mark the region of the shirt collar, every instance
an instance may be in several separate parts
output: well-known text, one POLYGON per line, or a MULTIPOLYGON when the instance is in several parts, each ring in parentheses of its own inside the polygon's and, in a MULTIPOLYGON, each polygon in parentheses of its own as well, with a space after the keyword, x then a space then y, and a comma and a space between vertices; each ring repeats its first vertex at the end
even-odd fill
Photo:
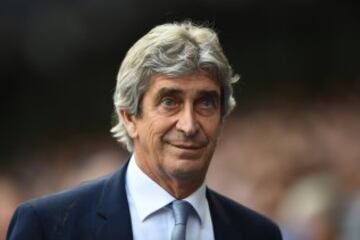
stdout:
MULTIPOLYGON (((175 198, 149 177, 139 168, 135 161, 134 155, 132 155, 128 167, 126 177, 126 185, 128 192, 133 201, 136 210, 141 221, 145 221, 147 217, 164 207, 170 204, 175 198)), ((201 223, 203 223, 205 219, 206 211, 206 187, 204 182, 197 190, 183 200, 189 202, 195 210, 199 218, 201 223)))

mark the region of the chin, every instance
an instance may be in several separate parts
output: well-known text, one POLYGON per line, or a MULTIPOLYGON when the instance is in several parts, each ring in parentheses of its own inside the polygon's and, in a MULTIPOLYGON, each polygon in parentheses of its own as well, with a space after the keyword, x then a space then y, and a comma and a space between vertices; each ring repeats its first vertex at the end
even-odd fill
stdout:
POLYGON ((184 182, 198 182, 202 181, 205 177, 206 173, 206 169, 202 168, 201 169, 197 168, 178 168, 173 170, 172 175, 175 178, 184 182))
POLYGON ((175 165, 173 165, 173 175, 176 176, 180 176, 189 178, 198 177, 206 174, 208 166, 208 162, 201 158, 189 158, 177 158, 172 160, 175 165))

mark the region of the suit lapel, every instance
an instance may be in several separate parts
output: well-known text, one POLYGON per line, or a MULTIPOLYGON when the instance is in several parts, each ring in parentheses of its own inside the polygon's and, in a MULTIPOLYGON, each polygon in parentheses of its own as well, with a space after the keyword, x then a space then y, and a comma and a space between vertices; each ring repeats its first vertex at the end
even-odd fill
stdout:
POLYGON ((95 239, 100 240, 114 239, 123 240, 132 240, 132 235, 131 220, 128 203, 125 187, 125 178, 128 162, 120 169, 116 173, 106 180, 99 202, 96 214, 97 214, 95 222, 95 239))
POLYGON ((225 209, 223 205, 219 200, 215 193, 209 189, 207 189, 207 197, 209 205, 212 220, 215 239, 217 240, 221 239, 225 239, 229 240, 234 239, 239 240, 244 239, 241 237, 240 230, 238 229, 234 229, 234 224, 232 224, 231 219, 231 218, 225 209))

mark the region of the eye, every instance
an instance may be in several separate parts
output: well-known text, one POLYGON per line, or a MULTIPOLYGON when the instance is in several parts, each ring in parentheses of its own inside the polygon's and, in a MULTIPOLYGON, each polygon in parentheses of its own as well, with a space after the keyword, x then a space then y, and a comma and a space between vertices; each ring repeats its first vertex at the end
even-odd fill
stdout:
POLYGON ((203 98, 199 101, 199 103, 201 108, 209 109, 210 108, 215 108, 216 106, 215 100, 213 98, 209 97, 205 97, 203 98))
POLYGON ((200 114, 204 116, 209 116, 216 113, 218 109, 218 102, 216 97, 208 96, 204 96, 199 99, 196 104, 196 111, 200 114))
POLYGON ((175 108, 177 105, 177 103, 175 99, 168 97, 166 97, 161 100, 161 105, 165 107, 166 108, 175 108))

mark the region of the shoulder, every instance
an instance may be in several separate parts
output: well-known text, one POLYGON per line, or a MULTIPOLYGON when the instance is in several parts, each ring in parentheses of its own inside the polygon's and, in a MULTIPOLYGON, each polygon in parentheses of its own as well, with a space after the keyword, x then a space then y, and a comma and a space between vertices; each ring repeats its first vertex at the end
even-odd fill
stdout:
POLYGON ((69 229, 82 226, 76 220, 82 219, 82 223, 89 225, 89 216, 93 214, 105 185, 109 177, 104 177, 99 179, 84 183, 72 188, 56 193, 29 200, 19 205, 14 214, 8 229, 8 239, 62 239, 57 237, 61 229, 69 229))
POLYGON ((215 201, 215 204, 228 214, 229 217, 237 217, 235 218, 240 219, 245 218, 247 222, 248 221, 255 223, 262 224, 274 224, 270 219, 259 213, 229 198, 214 191, 210 190, 209 193, 211 196, 213 201, 215 201))
POLYGON ((49 213, 54 214, 57 212, 59 213, 73 209, 74 211, 83 209, 90 208, 97 204, 99 196, 100 196, 106 182, 109 176, 101 178, 95 180, 83 183, 75 187, 70 188, 60 192, 54 193, 30 200, 21 205, 29 206, 39 213, 49 213))
POLYGON ((275 223, 267 217, 245 206, 238 203, 233 200, 218 193, 212 190, 208 190, 208 194, 209 204, 212 211, 223 221, 227 222, 228 224, 242 232, 241 235, 245 235, 248 237, 244 239, 259 239, 262 237, 263 239, 280 240, 281 238, 281 234, 279 228, 276 223, 275 223))

